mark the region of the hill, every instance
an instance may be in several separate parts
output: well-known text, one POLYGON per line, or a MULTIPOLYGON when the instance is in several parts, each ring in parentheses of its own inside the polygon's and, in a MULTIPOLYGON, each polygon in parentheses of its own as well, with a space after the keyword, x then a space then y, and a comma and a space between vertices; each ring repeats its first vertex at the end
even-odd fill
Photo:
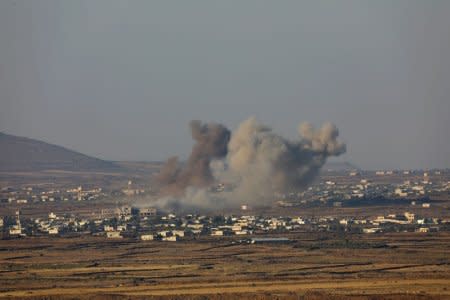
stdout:
POLYGON ((105 171, 120 170, 119 166, 112 162, 103 160, 85 155, 56 145, 33 139, 6 134, 0 132, 0 171, 29 171, 52 170, 83 171, 105 171))

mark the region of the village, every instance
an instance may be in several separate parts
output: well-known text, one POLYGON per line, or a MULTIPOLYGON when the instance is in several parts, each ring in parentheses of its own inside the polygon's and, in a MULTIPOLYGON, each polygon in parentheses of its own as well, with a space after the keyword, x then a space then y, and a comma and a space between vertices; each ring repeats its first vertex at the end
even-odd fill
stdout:
POLYGON ((98 217, 93 219, 76 217, 69 214, 59 216, 53 213, 49 214, 47 218, 21 218, 20 211, 16 211, 16 216, 0 219, 0 225, 3 230, 3 238, 14 238, 45 235, 63 237, 70 237, 76 235, 91 235, 114 239, 125 238, 131 238, 144 241, 151 240, 169 241, 194 240, 198 237, 203 236, 221 237, 228 236, 250 237, 255 236, 279 236, 291 232, 345 232, 371 234, 385 232, 417 232, 421 233, 443 231, 450 231, 450 218, 422 217, 411 213, 382 215, 369 218, 352 218, 320 217, 315 218, 295 217, 276 217, 245 215, 221 215, 213 216, 188 214, 183 216, 178 216, 174 214, 159 214, 155 208, 136 208, 124 206, 113 210, 103 210, 98 217))
MULTIPOLYGON (((321 179, 302 192, 296 193, 286 192, 273 194, 273 206, 283 209, 296 209, 297 213, 281 214, 256 212, 244 202, 238 212, 231 213, 217 212, 206 214, 179 214, 147 205, 133 205, 133 201, 149 195, 154 187, 139 186, 129 181, 121 190, 112 190, 105 187, 89 186, 84 189, 81 185, 75 187, 35 186, 5 187, 1 189, 1 201, 0 229, 3 239, 36 236, 70 237, 76 235, 86 235, 103 236, 109 239, 128 238, 145 241, 149 240, 170 241, 194 240, 206 236, 218 238, 237 237, 248 240, 253 237, 270 236, 284 237, 285 234, 299 232, 324 232, 373 234, 385 232, 414 232, 423 233, 450 230, 450 220, 447 199, 450 192, 449 172, 445 170, 436 170, 432 172, 402 171, 387 171, 342 173, 329 171, 321 179), (85 203, 89 208, 88 212, 80 213, 76 211, 52 211, 52 207, 62 207, 58 204, 85 203), (357 209, 363 207, 367 209, 364 214, 341 213, 337 214, 334 210, 357 209), (300 213, 316 207, 321 213, 314 215, 300 213), (392 207, 398 209, 370 209, 375 208, 392 207), (41 208, 41 214, 35 214, 37 207, 41 208), (21 214, 25 208, 28 214, 21 214), (103 203, 110 203, 106 207, 103 203)), ((226 193, 227 185, 220 183, 212 188, 215 193, 226 193)))
MULTIPOLYGON (((273 198, 278 206, 330 205, 335 207, 365 205, 367 204, 365 200, 374 202, 385 200, 386 203, 390 204, 400 201, 408 201, 413 205, 422 205, 426 208, 430 206, 429 200, 431 196, 448 196, 450 189, 450 170, 418 171, 362 171, 340 172, 329 170, 322 174, 321 180, 314 183, 301 192, 291 192, 283 191, 274 193, 273 198)), ((102 187, 89 184, 73 186, 57 185, 52 182, 45 184, 10 186, 0 187, 0 202, 5 208, 9 205, 20 205, 34 203, 49 203, 85 201, 98 201, 121 198, 137 198, 150 195, 154 195, 155 187, 151 185, 136 184, 130 180, 120 188, 102 187)), ((233 187, 225 183, 219 183, 211 188, 211 191, 220 193, 229 191, 233 187)))

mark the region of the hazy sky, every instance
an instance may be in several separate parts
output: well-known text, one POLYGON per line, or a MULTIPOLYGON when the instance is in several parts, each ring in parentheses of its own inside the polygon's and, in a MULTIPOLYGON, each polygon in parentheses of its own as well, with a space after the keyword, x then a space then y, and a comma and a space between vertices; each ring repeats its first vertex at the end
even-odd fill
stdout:
POLYGON ((243 120, 253 115, 282 134, 295 138, 299 121, 310 121, 317 126, 328 120, 335 123, 348 147, 348 153, 342 158, 364 168, 417 168, 450 167, 450 1, 379 1, 261 1, 156 1, 68 0, 64 1, 0 0, 0 131, 40 139, 105 159, 120 160, 162 160, 172 153, 186 157, 192 144, 187 125, 190 119, 221 122, 233 129, 243 120))

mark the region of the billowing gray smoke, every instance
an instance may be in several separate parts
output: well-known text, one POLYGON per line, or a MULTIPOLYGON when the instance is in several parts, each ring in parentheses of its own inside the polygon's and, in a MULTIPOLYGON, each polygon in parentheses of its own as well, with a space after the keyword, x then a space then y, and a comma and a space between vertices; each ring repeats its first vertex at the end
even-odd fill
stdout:
POLYGON ((169 194, 178 195, 182 195, 185 189, 189 186, 200 187, 204 187, 212 183, 213 177, 210 167, 210 163, 212 159, 220 159, 225 157, 227 153, 227 146, 230 139, 230 131, 222 125, 213 123, 203 124, 199 121, 195 120, 190 122, 190 126, 192 137, 195 141, 193 148, 186 165, 182 168, 178 162, 177 157, 173 157, 168 160, 161 170, 156 179, 163 187, 163 192, 169 194))
POLYGON ((334 125, 327 123, 317 130, 307 123, 299 125, 300 140, 296 142, 290 141, 281 136, 274 133, 270 128, 258 123, 253 117, 242 123, 232 136, 229 145, 228 161, 230 172, 240 178, 236 190, 236 196, 251 203, 256 199, 260 201, 270 201, 274 191, 282 192, 293 191, 298 191, 302 189, 313 180, 330 155, 342 155, 346 150, 345 144, 337 141, 338 131, 334 125))
POLYGON ((237 206, 241 204, 259 205, 270 204, 273 200, 273 192, 291 192, 300 191, 313 180, 329 156, 336 156, 346 152, 346 145, 337 140, 339 133, 337 128, 332 123, 326 123, 319 129, 315 129, 308 123, 304 123, 299 126, 300 139, 296 141, 291 141, 273 132, 270 128, 259 123, 253 117, 241 123, 230 139, 229 131, 225 127, 215 124, 202 125, 198 122, 193 122, 191 126, 194 138, 197 142, 185 169, 180 169, 176 160, 171 159, 161 171, 160 176, 162 182, 167 184, 174 191, 183 191, 183 196, 163 198, 158 201, 159 206, 175 208, 186 207, 193 209, 213 209, 237 206), (218 194, 209 192, 205 187, 215 181, 220 182, 227 182, 234 187, 232 191, 218 194))

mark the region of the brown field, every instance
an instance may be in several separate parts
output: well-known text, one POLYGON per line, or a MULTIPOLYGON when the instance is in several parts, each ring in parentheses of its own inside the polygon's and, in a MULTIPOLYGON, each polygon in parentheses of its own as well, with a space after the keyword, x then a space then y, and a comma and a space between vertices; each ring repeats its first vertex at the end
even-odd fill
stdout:
POLYGON ((0 298, 65 299, 95 298, 106 299, 160 299, 179 298, 202 299, 206 298, 219 299, 237 298, 252 299, 321 299, 325 298, 344 299, 350 298, 359 299, 450 299, 450 234, 442 232, 430 234, 408 233, 336 236, 330 233, 296 233, 288 236, 296 241, 289 244, 273 245, 232 244, 233 239, 217 239, 207 238, 173 243, 169 242, 142 242, 128 239, 114 241, 99 237, 53 238, 30 238, 0 241, 0 298))

